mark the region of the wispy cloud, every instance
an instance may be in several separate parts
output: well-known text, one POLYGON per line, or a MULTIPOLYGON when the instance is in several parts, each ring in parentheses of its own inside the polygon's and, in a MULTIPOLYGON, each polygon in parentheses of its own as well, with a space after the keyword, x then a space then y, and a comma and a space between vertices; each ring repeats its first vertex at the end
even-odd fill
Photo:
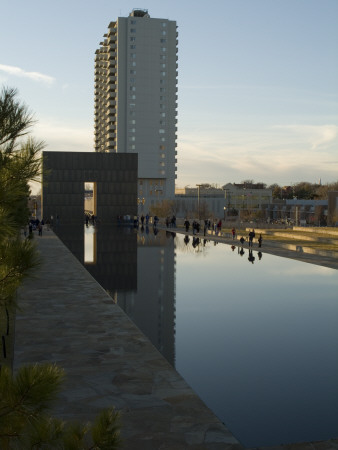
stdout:
POLYGON ((10 75, 13 75, 18 77, 27 78, 37 82, 40 82, 45 83, 49 85, 53 84, 55 82, 55 78, 38 72, 28 72, 18 67, 5 65, 0 64, 0 71, 4 72, 10 75))
POLYGON ((179 146, 178 185, 183 185, 204 182, 211 182, 224 183, 230 181, 238 182, 245 179, 253 179, 257 181, 263 181, 269 184, 273 182, 284 184, 303 180, 313 182, 320 177, 326 182, 336 181, 338 164, 336 153, 338 132, 338 126, 332 124, 324 125, 301 124, 297 125, 282 124, 284 125, 252 127, 233 130, 207 130, 197 133, 180 133, 179 146), (181 173, 184 175, 181 180, 181 173))
POLYGON ((326 125, 286 125, 276 126, 275 128, 288 131, 293 133, 298 136, 305 141, 305 140, 311 145, 311 149, 314 150, 320 149, 328 144, 334 142, 338 135, 338 125, 328 124, 326 125))
POLYGON ((70 126, 64 123, 56 122, 55 119, 40 120, 35 126, 34 133, 36 138, 45 142, 46 146, 45 150, 50 151, 94 151, 93 127, 86 127, 70 126))

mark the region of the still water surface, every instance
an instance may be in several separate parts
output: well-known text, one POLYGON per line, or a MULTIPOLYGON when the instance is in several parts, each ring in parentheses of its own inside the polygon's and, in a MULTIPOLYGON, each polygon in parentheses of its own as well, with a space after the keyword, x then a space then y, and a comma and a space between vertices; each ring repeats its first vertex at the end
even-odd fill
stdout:
MULTIPOLYGON (((137 279, 116 290, 114 295, 120 305, 198 394, 246 447, 275 445, 285 443, 330 439, 338 436, 338 326, 338 278, 335 270, 253 251, 251 256, 246 249, 241 254, 239 248, 207 241, 184 241, 184 235, 159 232, 156 236, 151 229, 146 231, 124 230, 124 234, 129 233, 129 244, 134 240, 136 247, 134 273, 137 279)), ((97 252, 100 245, 92 243, 101 236, 107 249, 111 231, 103 237, 103 230, 86 229, 84 264, 95 276, 98 265, 107 265, 97 252)))

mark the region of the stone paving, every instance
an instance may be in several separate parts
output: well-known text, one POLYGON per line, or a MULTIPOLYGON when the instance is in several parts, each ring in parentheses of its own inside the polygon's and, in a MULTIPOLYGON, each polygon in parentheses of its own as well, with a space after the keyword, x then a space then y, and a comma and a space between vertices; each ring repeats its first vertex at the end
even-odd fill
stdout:
MULTIPOLYGON (((92 420, 99 410, 114 405, 121 413, 121 431, 124 442, 123 448, 129 450, 193 450, 244 449, 231 433, 205 405, 175 370, 162 356, 70 252, 52 232, 45 232, 42 238, 36 237, 42 263, 35 278, 27 280, 19 292, 18 299, 21 310, 17 313, 15 335, 14 370, 25 363, 55 362, 65 369, 67 377, 58 403, 54 409, 55 414, 66 419, 92 420)), ((329 441, 269 447, 278 450, 338 450, 338 439, 329 441)), ((225 242, 224 238, 212 237, 225 242)), ((264 247, 262 251, 270 251, 264 247)))

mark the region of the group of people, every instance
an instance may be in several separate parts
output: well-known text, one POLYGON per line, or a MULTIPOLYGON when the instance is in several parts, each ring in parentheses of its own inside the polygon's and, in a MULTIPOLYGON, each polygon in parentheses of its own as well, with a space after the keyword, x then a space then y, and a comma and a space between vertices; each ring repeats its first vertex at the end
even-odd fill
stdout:
POLYGON ((171 227, 176 228, 176 216, 174 215, 171 217, 168 216, 166 219, 166 226, 167 228, 171 227))
POLYGON ((97 221, 97 216, 96 216, 93 214, 85 214, 85 223, 87 227, 89 226, 89 222, 93 225, 95 225, 97 221))
MULTIPOLYGON (((253 229, 249 232, 248 236, 248 240, 249 248, 252 248, 253 246, 253 241, 256 235, 255 230, 253 229)), ((263 237, 262 239, 262 234, 260 234, 258 240, 258 247, 261 247, 262 245, 263 237)), ((244 246, 243 245, 245 241, 244 237, 242 236, 239 240, 242 246, 244 246)), ((235 230, 233 228, 233 240, 234 238, 234 232, 235 230)))
POLYGON ((43 218, 41 221, 38 219, 31 219, 28 225, 28 237, 27 234, 27 227, 24 227, 23 232, 25 237, 30 238, 34 237, 33 236, 33 230, 38 230, 38 235, 41 236, 42 236, 43 229, 44 223, 45 225, 43 218))

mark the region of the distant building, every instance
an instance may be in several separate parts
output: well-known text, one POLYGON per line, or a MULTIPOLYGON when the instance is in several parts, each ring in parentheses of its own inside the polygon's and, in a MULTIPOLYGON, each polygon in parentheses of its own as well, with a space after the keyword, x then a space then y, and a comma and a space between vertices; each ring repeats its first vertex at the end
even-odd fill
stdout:
POLYGON ((217 188, 206 184, 202 184, 193 188, 187 187, 180 189, 176 189, 175 194, 177 213, 180 216, 194 215, 198 217, 198 211, 209 211, 214 217, 219 218, 226 219, 230 217, 236 217, 241 218, 245 212, 257 213, 259 210, 265 212, 272 200, 272 190, 252 184, 250 188, 243 184, 234 184, 228 183, 221 188, 217 188))
POLYGON ((272 201, 272 190, 263 187, 259 184, 235 184, 228 183, 221 188, 225 191, 226 207, 230 209, 233 208, 237 210, 261 210, 265 206, 269 205, 272 201))
POLYGON ((174 198, 176 173, 177 95, 177 68, 178 36, 176 22, 169 19, 151 18, 147 10, 135 9, 126 17, 119 17, 116 21, 109 24, 108 31, 95 54, 95 152, 138 153, 138 204, 140 213, 147 213, 150 207, 160 201, 174 198))
POLYGON ((328 225, 331 226, 337 226, 338 224, 338 191, 332 191, 328 193, 328 225))
POLYGON ((294 225, 300 225, 304 226, 307 225, 320 226, 327 225, 328 213, 328 200, 291 199, 284 200, 274 200, 269 206, 267 212, 268 221, 273 222, 290 223, 294 225))

